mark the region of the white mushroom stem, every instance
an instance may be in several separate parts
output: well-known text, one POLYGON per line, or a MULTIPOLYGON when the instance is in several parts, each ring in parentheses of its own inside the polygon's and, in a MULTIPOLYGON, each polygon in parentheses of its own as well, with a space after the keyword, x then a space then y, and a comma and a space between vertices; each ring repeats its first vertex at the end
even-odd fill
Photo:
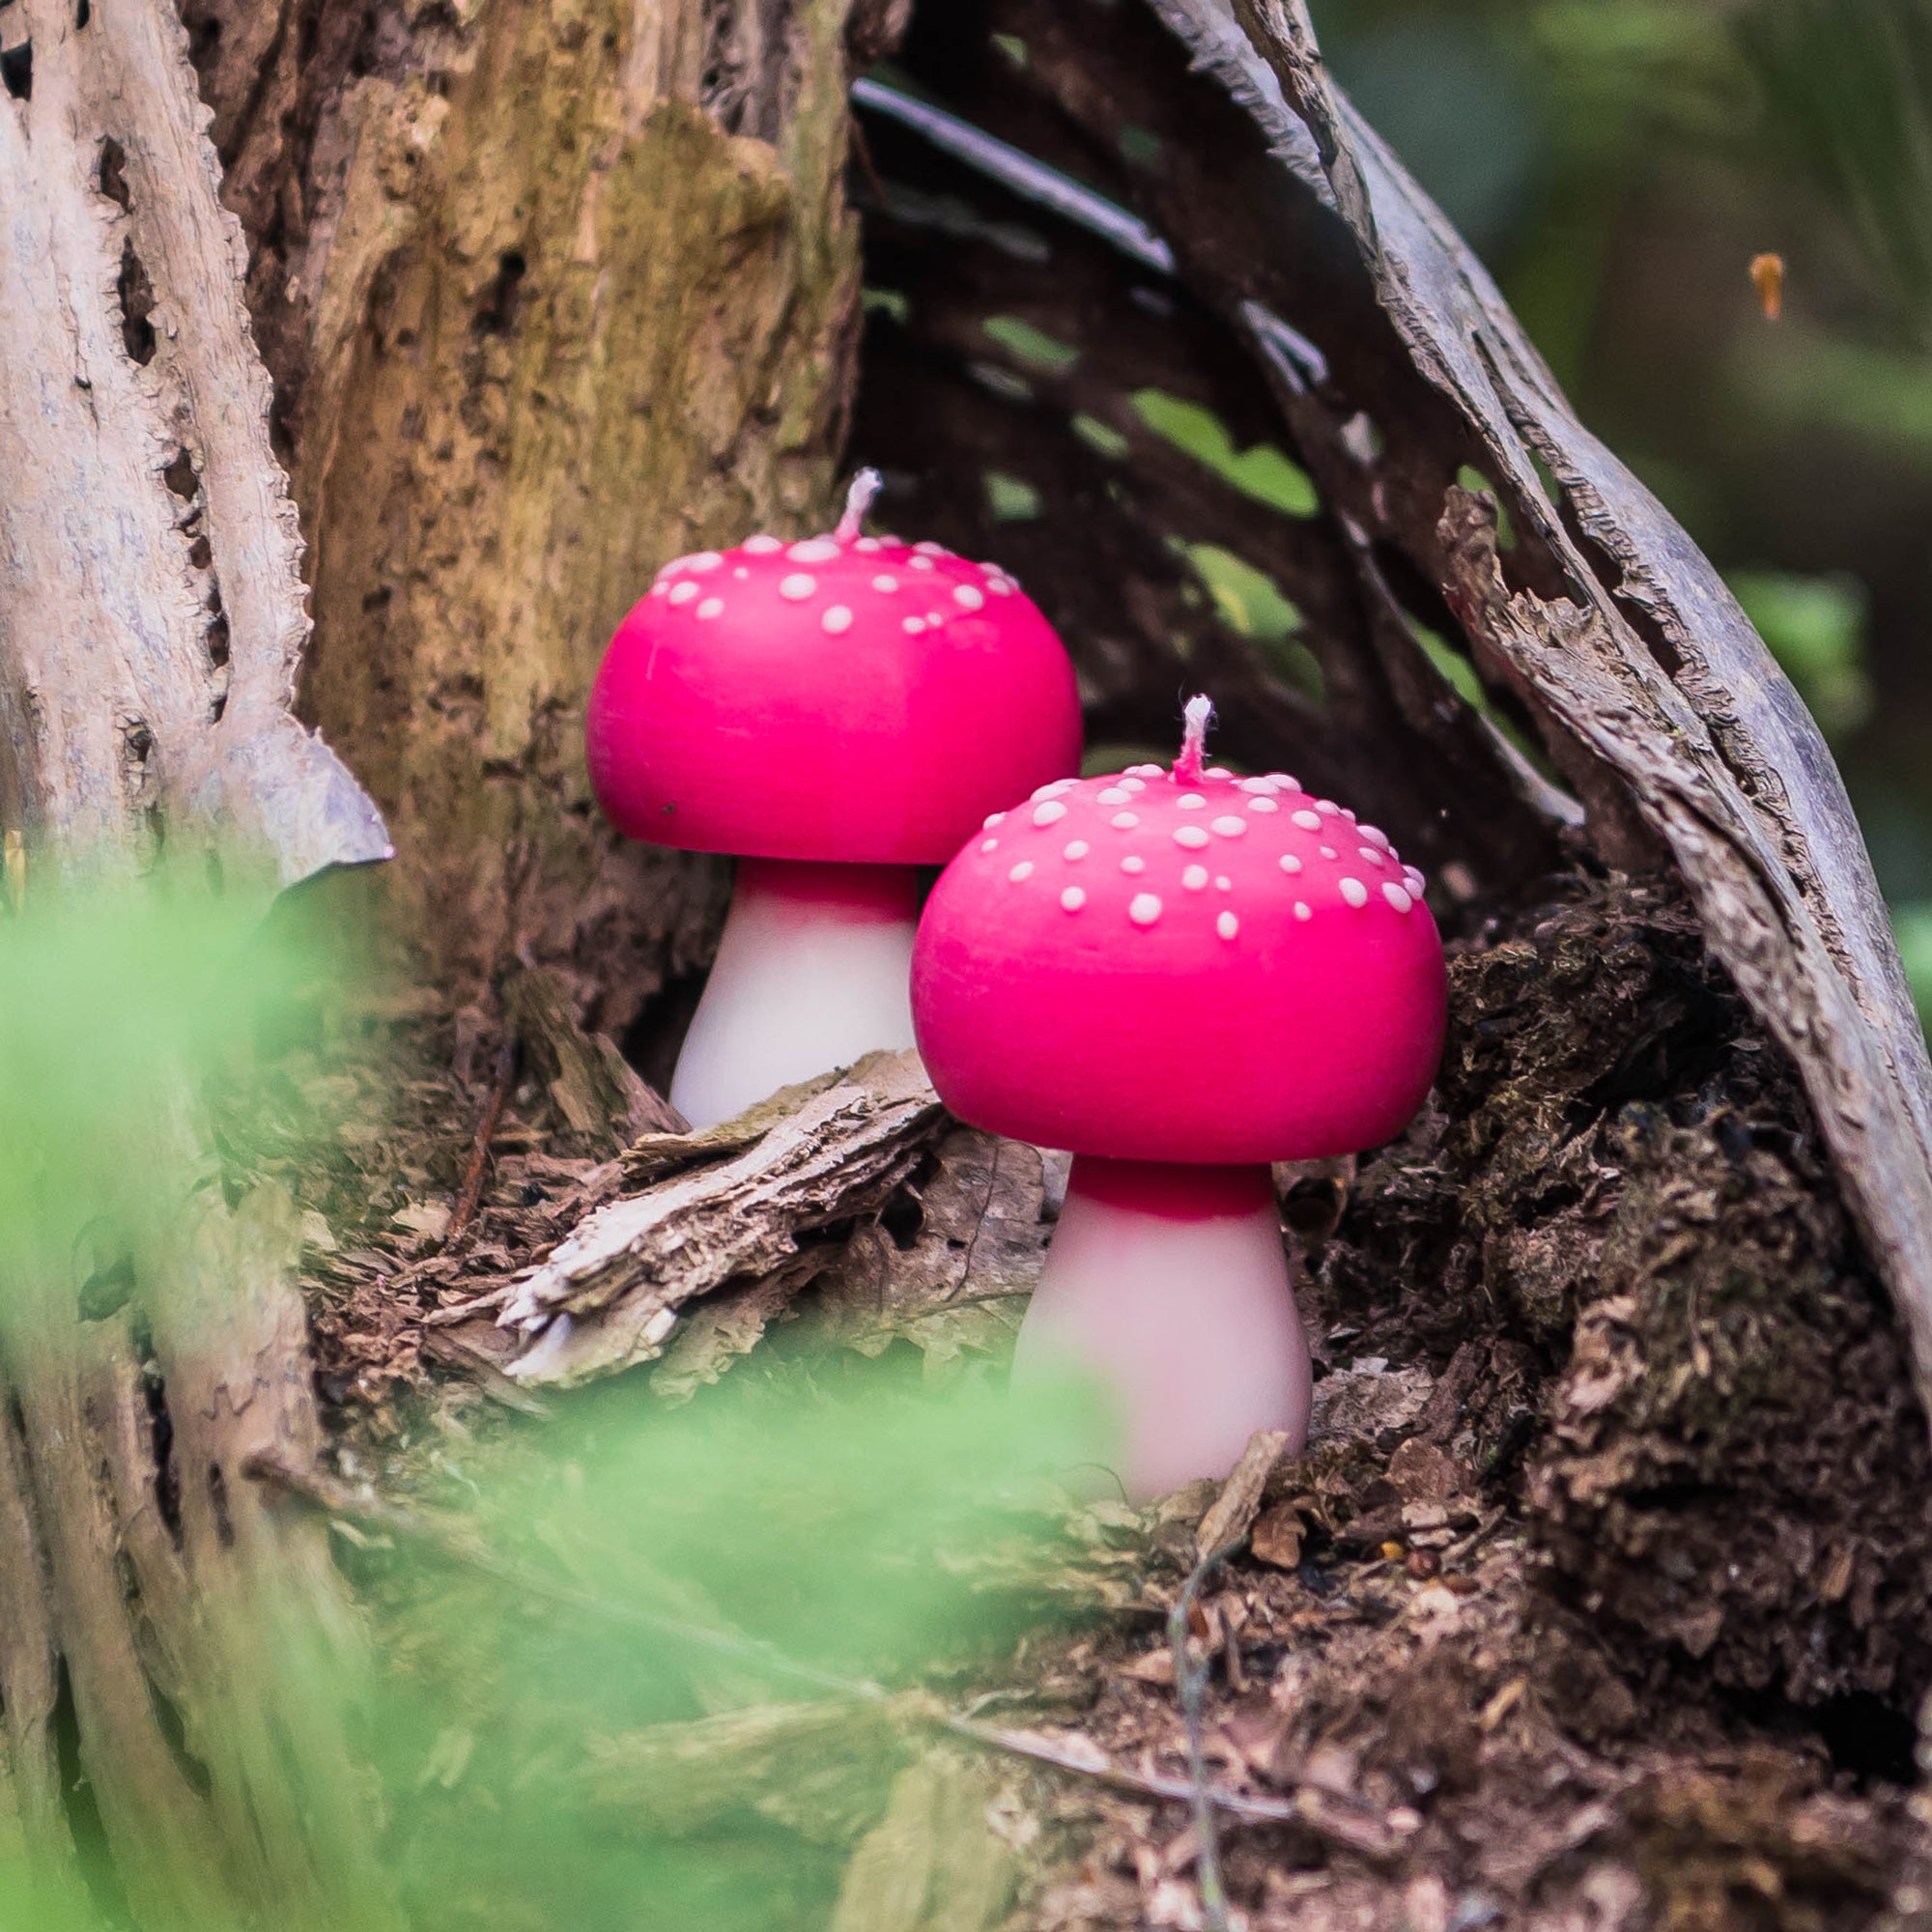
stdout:
POLYGON ((856 473, 849 487, 844 511, 834 533, 840 542, 851 542, 861 536, 863 521, 882 487, 882 478, 878 470, 867 467, 856 473))
POLYGON ((873 1050, 910 1048, 914 1042, 909 1002, 910 961, 917 918, 917 874, 909 867, 740 859, 731 906, 714 964, 680 1055, 668 1098, 696 1127, 730 1118, 781 1087, 852 1063, 873 1050))
POLYGON ((1041 1388, 1070 1372, 1095 1381, 1114 1408, 1122 1446, 1118 1474, 1136 1502, 1195 1479, 1226 1477, 1256 1429, 1285 1430, 1294 1452, 1306 1442, 1311 1392, 1310 1357, 1291 1286, 1269 1169, 1109 1161, 1081 1155, 1072 1164, 1065 1203, 1018 1342, 1012 1374, 1015 1389, 1041 1388))

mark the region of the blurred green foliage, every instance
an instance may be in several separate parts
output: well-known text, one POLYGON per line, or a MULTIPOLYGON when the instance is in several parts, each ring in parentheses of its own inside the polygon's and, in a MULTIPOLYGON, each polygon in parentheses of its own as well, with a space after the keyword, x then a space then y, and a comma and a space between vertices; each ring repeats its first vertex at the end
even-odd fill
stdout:
MULTIPOLYGON (((968 1381, 940 1396, 854 1357, 748 1370, 681 1410, 652 1404, 634 1382, 608 1386, 539 1428, 449 1429, 412 1477, 437 1533, 338 1520, 339 1547, 380 1626, 380 1696, 349 1684, 286 1699, 282 1720, 341 1702, 370 1711, 362 1745, 389 1798, 392 1868, 414 1925, 459 1932, 624 1932, 823 1923, 855 1836, 877 1818, 895 1772, 923 1746, 886 1697, 923 1679, 995 1666, 1021 1634, 1049 1628, 1065 1590, 1066 1503, 1048 1478, 1103 1457, 1108 1435, 1077 1393, 1024 1406, 968 1381), (749 1712, 755 1748, 706 1727, 749 1712)), ((161 884, 65 897, 43 891, 0 928, 0 1333, 44 1314, 43 1347, 74 1340, 73 1289, 101 1251, 158 1238, 199 1191, 223 1185, 218 1152, 187 1125, 197 1082, 219 1078, 225 1132, 247 1132, 237 1103, 256 1036, 332 970, 261 909, 161 884)), ((33 1889, 14 1845, 0 1775, 0 1932, 105 1932, 115 1913, 33 1889)))
POLYGON ((1921 989, 1932 980, 1921 934, 1932 887, 1932 669, 1924 615, 1932 607, 1932 548, 1921 534, 1932 512, 1932 7, 1927 0, 1312 0, 1325 53, 1344 86, 1473 242, 1585 418, 1663 498, 1719 565, 1832 741, 1863 819, 1921 989), (1747 275, 1752 257, 1768 250, 1785 259, 1784 315, 1767 319, 1747 275))

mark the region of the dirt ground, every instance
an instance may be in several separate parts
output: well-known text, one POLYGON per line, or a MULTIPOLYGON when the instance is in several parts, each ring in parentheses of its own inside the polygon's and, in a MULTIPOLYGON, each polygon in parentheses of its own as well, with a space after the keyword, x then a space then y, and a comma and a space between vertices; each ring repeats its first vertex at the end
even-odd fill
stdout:
MULTIPOLYGON (((1286 1813, 1264 1821, 1218 1814, 1231 1926, 1469 1932, 1482 1925, 1845 1928, 1932 1922, 1932 1809, 1914 1793, 1918 1706, 1932 1683, 1926 1435, 1883 1294, 1860 1254, 1797 1082, 1706 957, 1689 911, 1656 885, 1578 874, 1556 879, 1534 912, 1454 941, 1451 1038, 1436 1094, 1406 1140, 1356 1166, 1283 1175, 1319 1378, 1316 1439, 1237 1511, 1243 1548, 1202 1586, 1187 1649, 1208 1684, 1201 1742, 1210 1781, 1286 1813)), ((281 1169, 302 1189, 314 1329, 340 1474, 387 1495, 430 1494, 448 1430, 540 1429, 574 1401, 507 1378, 501 1330, 449 1316, 547 1256, 587 1211, 628 1186, 618 1152, 636 1122, 598 1114, 582 1036, 546 1020, 506 1059, 499 1019, 395 995, 327 1012, 274 1064, 273 1119, 232 1149, 236 1165, 281 1169), (495 1115, 474 1217, 453 1231, 481 1122, 495 1115)), ((1166 1624, 1215 1493, 1203 1487, 1138 1514, 1117 1506, 1067 1518, 1089 1543, 1089 1599, 1076 1631, 1044 1633, 980 1682, 975 1705, 1072 1765, 949 1744, 907 1772, 883 1815, 856 1817, 837 1925, 1211 1926, 1199 1832, 1186 1803, 1131 1786, 1187 1777, 1186 1736, 1166 1624), (993 1867, 931 1853, 923 1903, 890 1912, 872 1884, 935 1778, 998 1849, 993 1867)), ((1013 1278, 1045 1236, 1052 1188, 1036 1168, 1017 1199, 1042 1225, 1001 1250, 1009 1275, 941 1318, 914 1279, 933 1252, 961 1250, 959 1177, 999 1171, 980 1136, 949 1132, 879 1215, 812 1236, 822 1266, 765 1301, 728 1344, 632 1374, 662 1402, 805 1345, 925 1357, 928 1371, 996 1374, 1019 1306, 1013 1278), (875 1284, 898 1268, 912 1287, 850 1321, 853 1270, 875 1284)))

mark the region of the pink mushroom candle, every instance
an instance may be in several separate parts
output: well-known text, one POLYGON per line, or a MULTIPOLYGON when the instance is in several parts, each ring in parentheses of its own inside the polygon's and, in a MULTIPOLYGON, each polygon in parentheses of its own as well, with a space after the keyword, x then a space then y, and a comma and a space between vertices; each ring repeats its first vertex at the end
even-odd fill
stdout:
POLYGON ((917 867, 943 865, 991 810, 1078 767, 1082 731, 1073 671, 1057 635, 1009 574, 925 544, 860 533, 878 477, 863 471, 836 532, 793 543, 756 534, 734 550, 684 555, 668 565, 615 632, 595 683, 585 720, 590 772, 601 806, 623 834, 661 845, 740 855, 734 895, 715 963, 678 1062, 669 1097, 696 1125, 727 1118, 784 1085, 913 1038, 906 986, 917 914, 917 867))
POLYGON ((924 910, 913 962, 913 1004, 919 1046, 938 1093, 956 1116, 989 1131, 1075 1152, 1065 1204, 1017 1350, 1016 1381, 1066 1365, 1094 1374, 1118 1403, 1126 1431, 1124 1479, 1139 1497, 1233 1467, 1253 1430, 1274 1427, 1305 1442, 1310 1394, 1309 1355, 1290 1285, 1269 1164, 1367 1150, 1398 1134, 1426 1096, 1442 1048, 1446 985, 1443 952, 1415 870, 1405 867, 1383 834, 1282 774, 1241 779, 1201 763, 1210 705, 1194 698, 1177 764, 1039 786, 1027 804, 991 817, 942 876, 924 910))

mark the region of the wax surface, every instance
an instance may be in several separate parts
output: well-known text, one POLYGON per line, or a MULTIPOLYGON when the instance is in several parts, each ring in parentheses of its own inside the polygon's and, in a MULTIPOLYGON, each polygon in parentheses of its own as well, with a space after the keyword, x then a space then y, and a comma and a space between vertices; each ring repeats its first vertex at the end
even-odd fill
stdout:
POLYGON ((919 1045, 942 1099, 969 1123, 1020 1140, 1124 1160, 1258 1164, 1364 1151, 1398 1134, 1424 1099, 1441 1053, 1447 983, 1440 943, 1414 869, 1403 866, 1384 836, 1282 775, 1245 780, 1207 771, 1185 780, 1151 764, 1116 777, 1051 783, 988 821, 944 872, 923 913, 914 956, 913 1002, 919 1045))
POLYGON ((590 773, 603 809, 625 835, 663 845, 772 858, 898 865, 943 865, 989 811, 1079 766, 1081 724, 1073 672, 1058 636, 1009 575, 929 545, 856 535, 828 535, 787 545, 760 536, 727 553, 699 553, 669 564, 614 635, 594 686, 585 723, 590 773))

